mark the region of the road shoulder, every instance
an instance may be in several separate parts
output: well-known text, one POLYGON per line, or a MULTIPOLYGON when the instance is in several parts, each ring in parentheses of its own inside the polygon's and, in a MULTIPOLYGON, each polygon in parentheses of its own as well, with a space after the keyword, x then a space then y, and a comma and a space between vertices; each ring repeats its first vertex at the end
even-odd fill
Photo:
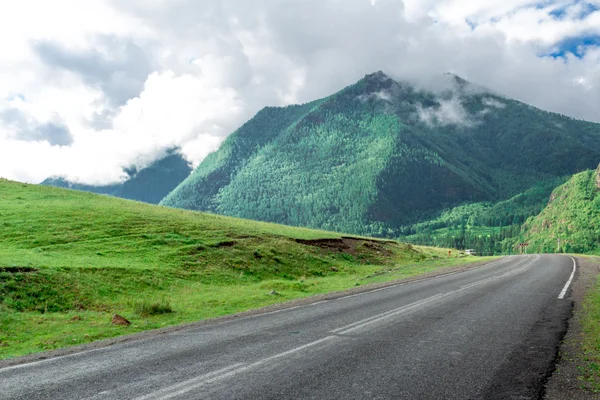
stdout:
POLYGON ((582 340, 584 333, 581 322, 583 317, 585 296, 596 286, 596 280, 600 272, 600 258, 577 257, 577 269, 576 278, 573 283, 570 298, 574 303, 573 317, 569 321, 568 330, 561 344, 554 372, 546 384, 544 399, 549 400, 576 400, 599 399, 600 393, 595 393, 585 388, 586 384, 581 379, 582 372, 588 367, 582 346, 582 340))

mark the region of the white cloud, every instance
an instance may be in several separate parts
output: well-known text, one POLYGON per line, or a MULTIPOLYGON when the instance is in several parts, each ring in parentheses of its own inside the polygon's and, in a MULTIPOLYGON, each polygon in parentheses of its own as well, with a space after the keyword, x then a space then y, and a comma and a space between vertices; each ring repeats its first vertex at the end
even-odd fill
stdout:
POLYGON ((24 179, 30 181, 39 181, 51 175, 60 175, 76 182, 103 184, 121 180, 125 177, 120 167, 132 165, 143 167, 164 154, 166 148, 181 147, 184 155, 196 163, 210 152, 216 150, 223 139, 235 126, 229 121, 236 121, 243 110, 243 104, 234 89, 215 86, 210 82, 188 75, 175 76, 172 71, 150 74, 141 94, 118 109, 112 129, 97 131, 80 129, 72 146, 52 146, 46 141, 23 143, 5 136, 0 157, 3 176, 16 179, 25 171, 29 170, 24 179), (45 164, 35 168, 29 168, 40 160, 44 160, 45 164), (32 151, 27 151, 27 146, 31 146, 32 151))
POLYGON ((438 99, 439 105, 434 107, 430 107, 424 108, 420 103, 417 107, 417 110, 420 120, 429 126, 435 126, 439 125, 443 126, 452 125, 469 128, 474 126, 478 123, 474 118, 463 106, 458 96, 454 96, 449 99, 438 99))
POLYGON ((482 101, 483 105, 496 108, 501 109, 506 107, 506 104, 493 98, 483 98, 482 101))
MULTIPOLYGON (((134 164, 142 167, 175 145, 196 165, 234 130, 264 106, 306 102, 330 94, 374 71, 383 70, 398 79, 411 79, 424 88, 444 88, 448 80, 431 78, 450 71, 495 91, 539 107, 577 117, 600 121, 597 111, 600 104, 600 48, 588 47, 581 57, 566 54, 564 58, 539 57, 557 51, 566 38, 600 33, 600 11, 581 17, 584 5, 563 0, 542 3, 526 0, 264 0, 253 2, 242 0, 150 0, 69 0, 43 1, 26 0, 0 3, 0 113, 18 109, 20 125, 0 118, 0 176, 37 183, 50 175, 64 175, 73 180, 90 183, 106 183, 124 178, 122 168, 134 164), (551 10, 565 10, 561 18, 552 17, 551 10)), ((446 124, 472 124, 457 96, 443 101, 437 109, 422 109, 422 120, 446 124)))
POLYGON ((540 42, 544 45, 551 45, 567 37, 571 37, 583 34, 600 33, 600 11, 593 12, 582 19, 580 17, 586 3, 600 7, 600 1, 596 0, 580 2, 574 2, 570 0, 541 1, 537 0, 489 0, 483 1, 461 0, 404 0, 405 6, 405 15, 409 20, 418 21, 426 18, 442 22, 462 29, 464 34, 472 34, 467 21, 475 26, 475 33, 488 34, 494 31, 500 31, 507 40, 530 41, 540 42), (550 13, 558 10, 564 10, 564 17, 556 18, 550 13))
POLYGON ((371 99, 376 99, 381 100, 386 102, 390 102, 392 99, 392 94, 385 90, 381 90, 370 94, 363 94, 359 96, 358 95, 358 100, 362 102, 366 102, 370 100, 371 99))

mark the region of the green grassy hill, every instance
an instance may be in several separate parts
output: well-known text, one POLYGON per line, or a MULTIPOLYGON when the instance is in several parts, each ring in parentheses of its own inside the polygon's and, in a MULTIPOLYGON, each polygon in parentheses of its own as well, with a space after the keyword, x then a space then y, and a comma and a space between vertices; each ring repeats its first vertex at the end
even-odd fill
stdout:
POLYGON ((192 168, 184 158, 174 150, 170 150, 166 156, 139 170, 135 169, 131 169, 126 171, 129 176, 127 180, 121 183, 109 185, 102 185, 98 186, 74 183, 63 178, 57 177, 48 178, 41 183, 43 185, 58 187, 109 195, 122 198, 140 201, 152 204, 157 204, 180 183, 190 175, 192 168))
MULTIPOLYGON (((446 89, 435 92, 422 90, 406 82, 397 82, 380 72, 371 75, 329 97, 304 105, 264 109, 227 139, 219 150, 206 158, 195 171, 160 203, 168 206, 212 212, 231 216, 366 235, 397 237, 402 235, 405 227, 437 217, 445 210, 465 203, 496 202, 509 199, 532 188, 536 184, 595 167, 600 149, 600 124, 590 123, 543 111, 474 86, 455 76, 447 76, 446 89)), ((530 216, 528 210, 513 215, 530 216)))
POLYGON ((537 216, 529 219, 523 226, 519 242, 528 242, 530 251, 544 252, 594 253, 600 255, 600 165, 596 171, 590 170, 574 175, 568 182, 554 190, 546 208, 537 216), (561 239, 559 248, 557 239, 561 239))
POLYGON ((414 247, 396 242, 344 237, 335 233, 289 227, 156 206, 78 191, 0 180, 0 358, 76 344, 112 336, 218 316, 313 294, 345 289, 360 284, 409 276, 464 262, 462 258, 445 259, 447 251, 414 247), (126 328, 111 325, 111 316, 116 312, 131 320, 132 325, 126 328))

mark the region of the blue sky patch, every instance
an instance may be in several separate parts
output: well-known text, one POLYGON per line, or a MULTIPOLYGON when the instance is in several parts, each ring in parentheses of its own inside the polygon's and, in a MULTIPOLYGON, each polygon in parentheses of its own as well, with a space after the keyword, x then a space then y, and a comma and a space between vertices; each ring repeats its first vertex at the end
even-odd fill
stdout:
POLYGON ((591 35, 587 36, 583 36, 571 38, 568 38, 557 44, 553 52, 547 55, 554 58, 564 57, 570 53, 574 55, 579 58, 583 57, 587 51, 588 47, 595 47, 600 46, 600 35, 591 35))
POLYGON ((477 25, 474 21, 469 18, 466 18, 465 21, 466 23, 471 29, 473 31, 476 29, 477 25))
POLYGON ((566 11, 569 6, 565 6, 553 10, 548 13, 551 16, 555 19, 560 20, 564 19, 566 15, 566 11))
POLYGON ((586 1, 582 1, 578 0, 573 2, 572 3, 555 9, 548 13, 551 16, 555 19, 559 20, 563 20, 567 15, 568 9, 575 6, 582 5, 582 8, 578 15, 574 16, 580 20, 584 19, 593 13, 600 10, 600 8, 594 4, 590 3, 586 1))

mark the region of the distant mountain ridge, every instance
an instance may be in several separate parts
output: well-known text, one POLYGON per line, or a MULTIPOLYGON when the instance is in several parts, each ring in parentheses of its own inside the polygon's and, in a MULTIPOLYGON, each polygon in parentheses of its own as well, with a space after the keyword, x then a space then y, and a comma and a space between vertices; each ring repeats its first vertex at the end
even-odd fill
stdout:
POLYGON ((504 200, 525 191, 539 181, 551 179, 595 167, 600 156, 600 125, 540 110, 526 104, 494 94, 453 75, 446 76, 443 87, 435 92, 421 89, 407 82, 397 82, 381 72, 377 72, 329 97, 302 105, 264 109, 230 136, 217 152, 210 154, 191 175, 161 201, 163 205, 211 212, 238 217, 361 234, 397 237, 400 227, 434 217, 444 209, 467 202, 504 200))
POLYGON ((152 204, 158 204, 161 200, 190 174, 192 169, 188 162, 179 154, 174 150, 170 150, 166 156, 154 162, 149 166, 139 170, 132 169, 127 171, 129 178, 122 183, 109 185, 100 185, 98 186, 74 183, 60 177, 52 177, 45 180, 41 183, 42 185, 58 187, 109 195, 127 199, 140 201, 152 204))

